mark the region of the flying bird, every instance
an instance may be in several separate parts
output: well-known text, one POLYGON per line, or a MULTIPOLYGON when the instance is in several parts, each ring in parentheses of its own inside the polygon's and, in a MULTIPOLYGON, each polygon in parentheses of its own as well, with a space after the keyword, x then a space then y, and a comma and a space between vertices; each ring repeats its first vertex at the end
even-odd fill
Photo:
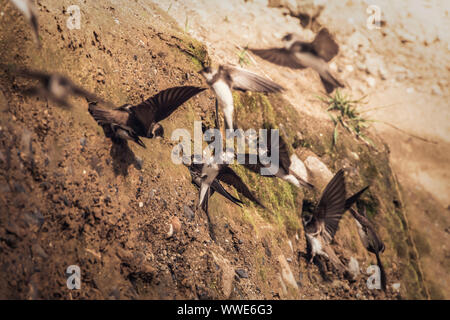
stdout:
POLYGON ((206 162, 202 165, 201 176, 201 181, 199 201, 199 205, 203 205, 203 203, 206 197, 206 193, 216 179, 221 182, 233 187, 241 194, 256 204, 265 209, 265 207, 253 194, 242 180, 228 164, 218 164, 213 159, 206 162))
POLYGON ((13 70, 13 72, 20 76, 40 81, 40 86, 30 88, 25 90, 25 93, 29 95, 36 95, 45 97, 65 107, 72 107, 68 100, 71 95, 75 95, 84 97, 89 100, 94 100, 99 102, 106 103, 100 98, 94 94, 78 86, 70 79, 58 73, 47 73, 45 72, 27 69, 23 69, 19 70, 13 70))
POLYGON ((211 187, 216 186, 215 181, 222 182, 235 188, 242 195, 259 206, 265 209, 265 207, 249 189, 239 176, 230 168, 228 164, 218 164, 213 157, 211 157, 201 165, 199 200, 199 207, 204 208, 208 218, 210 234, 213 239, 215 239, 215 235, 209 214, 207 210, 209 197, 211 196, 211 187))
POLYGON ((284 43, 284 47, 280 48, 260 49, 248 49, 252 52, 262 58, 272 63, 294 69, 302 69, 310 67, 320 74, 319 75, 327 93, 331 93, 336 87, 344 87, 344 84, 333 75, 327 63, 339 53, 339 47, 327 29, 321 29, 312 42, 306 42, 298 35, 290 33, 281 38, 284 43))
MULTIPOLYGON (((279 168, 275 174, 267 175, 261 175, 267 177, 277 177, 282 179, 290 183, 299 188, 301 187, 305 187, 309 189, 314 189, 314 186, 300 177, 291 169, 291 165, 292 165, 287 144, 280 135, 279 138, 275 145, 272 145, 272 132, 270 127, 267 131, 267 140, 266 144, 267 148, 265 156, 272 159, 272 152, 278 153, 279 162, 279 168)), ((242 165, 252 171, 256 173, 261 174, 261 170, 264 168, 270 168, 270 163, 265 164, 261 161, 261 157, 263 154, 258 153, 255 164, 250 163, 250 154, 246 153, 245 156, 245 161, 242 165)), ((259 150, 261 150, 261 143, 259 150)))
POLYGON ((131 140, 145 148, 145 145, 139 137, 152 138, 155 136, 163 136, 164 130, 159 122, 167 118, 181 105, 192 97, 206 89, 204 88, 189 86, 181 86, 179 87, 174 87, 161 91, 157 94, 137 105, 126 104, 114 109, 108 109, 100 107, 94 102, 90 102, 88 110, 92 116, 103 128, 106 137, 111 138, 113 142, 117 142, 131 140))
MULTIPOLYGON (((240 199, 236 198, 227 191, 224 188, 221 184, 216 178, 212 182, 208 192, 207 193, 203 202, 202 209, 208 214, 208 202, 210 197, 216 192, 239 206, 243 206, 243 202, 240 199)), ((202 178, 201 176, 203 165, 201 164, 196 164, 192 162, 188 167, 192 179, 192 183, 196 185, 200 190, 202 182, 202 178)))
POLYGON ((232 90, 248 91, 270 93, 279 92, 285 89, 284 88, 272 81, 247 70, 235 66, 227 65, 221 65, 215 70, 210 67, 206 67, 199 72, 205 79, 207 83, 214 92, 217 98, 217 104, 223 111, 225 119, 226 128, 230 129, 234 129, 233 122, 233 117, 234 105, 233 101, 232 90))
POLYGON ((350 211, 355 220, 357 224, 358 229, 358 233, 362 242, 364 246, 367 250, 375 255, 377 260, 377 264, 380 270, 380 274, 381 286, 384 292, 386 291, 387 277, 382 263, 380 257, 380 253, 384 252, 385 248, 384 244, 378 235, 373 224, 367 217, 365 208, 361 211, 353 209, 352 206, 358 197, 369 187, 365 187, 346 201, 346 209, 350 211))
POLYGON ((21 11, 33 29, 33 33, 34 35, 35 41, 39 48, 41 47, 41 44, 38 32, 39 32, 39 29, 37 15, 37 10, 35 5, 33 1, 31 0, 11 0, 14 5, 21 11))
POLYGON ((344 271, 345 267, 333 251, 329 244, 334 237, 338 229, 339 222, 345 210, 346 193, 345 188, 344 170, 340 169, 328 184, 323 192, 320 200, 312 215, 303 214, 302 216, 307 242, 311 253, 310 264, 316 255, 320 255, 330 260, 340 271, 344 271))

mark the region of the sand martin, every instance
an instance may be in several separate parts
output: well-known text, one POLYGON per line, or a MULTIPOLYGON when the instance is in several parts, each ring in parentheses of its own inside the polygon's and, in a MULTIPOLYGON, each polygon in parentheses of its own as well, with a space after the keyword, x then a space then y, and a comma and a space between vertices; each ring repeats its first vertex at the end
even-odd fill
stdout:
POLYGON ((278 65, 288 67, 295 69, 302 69, 310 67, 319 73, 322 82, 325 88, 327 93, 331 93, 336 87, 344 87, 344 84, 333 75, 327 63, 338 53, 339 47, 327 29, 321 29, 312 42, 305 42, 299 35, 290 33, 282 38, 285 46, 281 48, 259 49, 248 49, 252 52, 262 58, 278 65))
POLYGON ((30 78, 39 81, 41 85, 24 90, 25 94, 30 95, 38 95, 49 99, 65 107, 72 107, 68 100, 71 95, 76 95, 84 97, 89 100, 94 100, 99 102, 106 103, 103 100, 94 94, 78 86, 68 78, 58 73, 48 73, 40 71, 25 69, 20 70, 13 70, 13 72, 22 77, 30 78))
POLYGON ((126 104, 120 107, 113 109, 108 109, 100 107, 94 102, 89 103, 89 112, 93 117, 103 128, 106 136, 110 138, 115 142, 119 140, 131 140, 145 148, 145 145, 139 137, 153 138, 155 136, 163 136, 164 132, 163 127, 158 123, 168 117, 181 105, 192 97, 206 89, 192 86, 182 86, 170 88, 162 91, 137 105, 126 104))
POLYGON ((310 189, 314 189, 314 186, 297 175, 291 168, 291 161, 289 153, 289 148, 284 140, 280 135, 278 141, 275 141, 275 145, 272 145, 272 132, 270 127, 267 131, 266 148, 262 148, 258 148, 258 155, 256 159, 256 164, 250 164, 250 154, 245 154, 245 162, 241 165, 256 173, 261 174, 261 169, 270 167, 270 163, 263 164, 260 157, 264 155, 270 159, 274 156, 271 152, 278 153, 279 165, 278 171, 274 174, 268 175, 262 175, 265 177, 278 177, 294 185, 299 188, 302 186, 310 189))
MULTIPOLYGON (((203 202, 202 209, 208 214, 208 202, 210 197, 216 192, 241 207, 243 203, 240 199, 238 199, 233 196, 227 191, 224 188, 221 184, 216 178, 212 182, 208 192, 207 193, 203 202)), ((202 182, 202 177, 201 177, 203 165, 199 164, 192 163, 187 166, 191 175, 192 183, 196 185, 200 190, 202 182)))
POLYGON ((210 234, 212 239, 216 239, 213 226, 208 209, 208 202, 209 198, 212 194, 211 188, 215 189, 215 182, 223 182, 228 185, 233 187, 241 194, 256 204, 265 209, 265 207, 253 194, 238 175, 230 168, 228 164, 218 164, 213 157, 208 158, 200 165, 199 170, 201 167, 200 178, 199 203, 198 206, 204 210, 207 215, 210 234))
POLYGON ((33 33, 34 35, 35 41, 39 48, 41 47, 41 44, 38 32, 39 30, 37 15, 37 10, 35 5, 33 1, 31 0, 11 0, 11 1, 23 14, 33 29, 33 33))
POLYGON ((235 66, 227 65, 220 65, 216 71, 210 67, 206 67, 199 72, 205 79, 207 83, 215 93, 218 105, 223 111, 225 119, 225 124, 227 129, 234 129, 233 122, 233 115, 234 107, 232 90, 248 91, 270 93, 279 92, 285 89, 284 88, 272 81, 247 70, 235 66))
POLYGON ((355 210, 352 206, 356 201, 356 199, 369 187, 365 187, 346 201, 346 209, 350 211, 355 220, 357 224, 358 229, 358 233, 363 244, 367 250, 375 255, 377 260, 377 264, 380 270, 380 274, 381 286, 384 292, 386 289, 386 285, 387 281, 386 274, 379 255, 386 249, 384 244, 378 235, 373 224, 371 222, 367 217, 365 207, 361 210, 355 210))
POLYGON ((307 241, 311 253, 310 264, 316 255, 321 255, 328 259, 341 271, 345 271, 345 267, 336 255, 329 244, 333 238, 338 228, 339 222, 345 210, 346 193, 345 188, 344 170, 340 169, 328 184, 323 192, 320 200, 312 215, 302 214, 302 218, 307 241))

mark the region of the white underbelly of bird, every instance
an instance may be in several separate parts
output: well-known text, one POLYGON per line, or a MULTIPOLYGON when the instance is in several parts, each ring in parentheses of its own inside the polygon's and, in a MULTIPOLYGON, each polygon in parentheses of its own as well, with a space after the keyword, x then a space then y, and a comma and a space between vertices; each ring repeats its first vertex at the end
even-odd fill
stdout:
POLYGON ((307 237, 311 245, 312 255, 313 258, 316 255, 321 255, 327 258, 328 258, 328 256, 323 250, 322 244, 320 241, 320 240, 313 236, 306 234, 307 237))
POLYGON ((218 100, 219 107, 221 108, 224 114, 226 124, 228 129, 233 129, 233 115, 234 105, 232 92, 229 86, 222 80, 220 80, 215 82, 212 86, 218 100))

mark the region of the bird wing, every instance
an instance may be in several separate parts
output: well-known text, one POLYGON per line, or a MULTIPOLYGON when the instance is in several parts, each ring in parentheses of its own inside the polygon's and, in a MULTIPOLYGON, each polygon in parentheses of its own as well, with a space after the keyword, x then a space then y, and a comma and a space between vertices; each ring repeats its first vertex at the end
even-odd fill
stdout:
POLYGON ((22 77, 25 77, 38 80, 42 82, 43 82, 47 81, 50 77, 51 75, 48 73, 36 70, 26 69, 16 69, 18 70, 13 70, 13 72, 22 77))
POLYGON ((127 122, 129 117, 129 113, 120 109, 106 109, 98 107, 95 103, 90 103, 88 109, 88 110, 92 117, 96 120, 98 124, 102 126, 107 137, 112 138, 116 137, 116 131, 120 129, 124 130, 132 140, 141 146, 146 148, 145 144, 141 140, 138 135, 131 127, 127 126, 127 122))
POLYGON ((90 103, 88 109, 88 110, 91 115, 100 125, 109 124, 114 124, 119 125, 126 126, 129 115, 126 111, 115 109, 105 109, 98 106, 96 104, 90 103))
POLYGON ((220 169, 217 179, 233 187, 240 193, 250 200, 257 204, 263 208, 265 207, 253 194, 248 188, 239 176, 229 167, 225 166, 220 169))
POLYGON ((315 213, 318 220, 324 224, 327 237, 329 241, 333 238, 338 228, 339 222, 345 210, 345 202, 346 196, 344 175, 344 171, 340 169, 328 184, 324 190, 315 213))
MULTIPOLYGON (((236 198, 233 196, 226 190, 223 187, 217 179, 215 179, 211 184, 211 186, 209 190, 209 197, 210 197, 216 192, 218 193, 227 199, 240 206, 243 204, 241 200, 236 198)), ((192 179, 192 183, 196 185, 199 189, 201 186, 201 179, 200 175, 201 169, 199 172, 196 168, 190 167, 189 169, 191 176, 192 179)), ((203 208, 206 213, 207 209, 203 208)), ((207 201, 206 204, 207 206, 207 201)))
POLYGON ((368 246, 368 250, 374 253, 383 252, 385 248, 385 245, 379 237, 372 222, 367 218, 365 214, 365 209, 361 213, 352 208, 351 207, 350 211, 352 215, 359 223, 363 228, 367 235, 368 246))
POLYGON ((296 52, 295 55, 298 60, 304 65, 313 69, 319 73, 320 77, 325 88, 327 93, 331 93, 336 87, 344 87, 344 85, 333 73, 330 69, 327 63, 321 58, 310 52, 296 52))
POLYGON ((269 49, 250 49, 250 51, 263 59, 275 64, 282 66, 287 67, 294 69, 304 69, 305 67, 296 57, 290 50, 283 48, 271 48, 269 49))
POLYGON ((345 205, 345 211, 349 210, 352 206, 360 197, 369 187, 370 186, 367 186, 361 190, 353 195, 351 197, 346 200, 345 205))
POLYGON ((161 91, 157 94, 137 105, 130 108, 130 109, 145 128, 147 133, 151 128, 153 123, 158 122, 168 117, 181 105, 192 97, 205 89, 203 88, 192 86, 180 86, 178 87, 174 87, 161 91))
POLYGON ((311 44, 318 56, 322 58, 327 62, 337 55, 339 51, 339 46, 335 41, 332 36, 326 28, 322 28, 316 36, 314 40, 311 44))
POLYGON ((85 97, 88 101, 95 101, 95 102, 107 104, 111 105, 113 104, 108 103, 104 100, 96 95, 85 89, 79 86, 77 86, 74 82, 69 79, 65 77, 61 77, 66 83, 66 84, 70 86, 72 93, 76 95, 85 97))
POLYGON ((279 92, 285 89, 276 83, 266 78, 260 76, 252 72, 243 69, 238 67, 230 66, 222 66, 219 68, 219 72, 224 73, 225 77, 231 80, 231 85, 232 89, 244 91, 249 91, 269 93, 279 92))
POLYGON ((212 182, 210 190, 211 190, 210 196, 211 194, 211 197, 213 193, 216 192, 218 193, 227 199, 240 206, 244 203, 239 199, 238 199, 233 196, 226 190, 223 187, 217 179, 212 182))

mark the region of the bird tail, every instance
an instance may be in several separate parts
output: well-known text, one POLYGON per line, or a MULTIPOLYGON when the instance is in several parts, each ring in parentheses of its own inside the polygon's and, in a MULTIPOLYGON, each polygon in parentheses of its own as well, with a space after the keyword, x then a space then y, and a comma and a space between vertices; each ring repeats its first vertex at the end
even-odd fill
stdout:
POLYGON ((142 147, 146 149, 146 146, 142 140, 141 140, 137 135, 133 137, 134 139, 133 141, 135 142, 142 147))
POLYGON ((382 289, 385 293, 386 292, 387 280, 385 271, 383 265, 379 256, 379 253, 376 253, 377 264, 380 270, 380 277, 382 289))
POLYGON ((212 191, 211 188, 208 188, 203 202, 201 205, 201 206, 203 210, 206 214, 208 222, 208 228, 210 235, 211 239, 214 241, 216 241, 216 236, 213 223, 208 209, 209 204, 209 200, 212 191))
POLYGON ((346 199, 345 206, 345 211, 349 210, 352 206, 360 197, 369 187, 370 186, 367 186, 365 187, 350 197, 351 198, 346 199))
POLYGON ((326 77, 323 77, 321 74, 320 78, 324 86, 327 93, 328 94, 332 93, 334 90, 336 88, 341 87, 339 88, 344 88, 345 87, 343 83, 334 76, 328 71, 327 72, 326 77))
POLYGON ((33 29, 33 32, 36 44, 40 50, 41 47, 42 49, 41 39, 40 41, 39 32, 39 28, 38 24, 37 17, 33 14, 30 19, 31 24, 33 29))
POLYGON ((329 258, 329 259, 335 268, 339 270, 339 272, 344 272, 346 271, 346 267, 345 266, 338 257, 332 248, 328 246, 327 245, 324 249, 324 250, 327 254, 329 258))

